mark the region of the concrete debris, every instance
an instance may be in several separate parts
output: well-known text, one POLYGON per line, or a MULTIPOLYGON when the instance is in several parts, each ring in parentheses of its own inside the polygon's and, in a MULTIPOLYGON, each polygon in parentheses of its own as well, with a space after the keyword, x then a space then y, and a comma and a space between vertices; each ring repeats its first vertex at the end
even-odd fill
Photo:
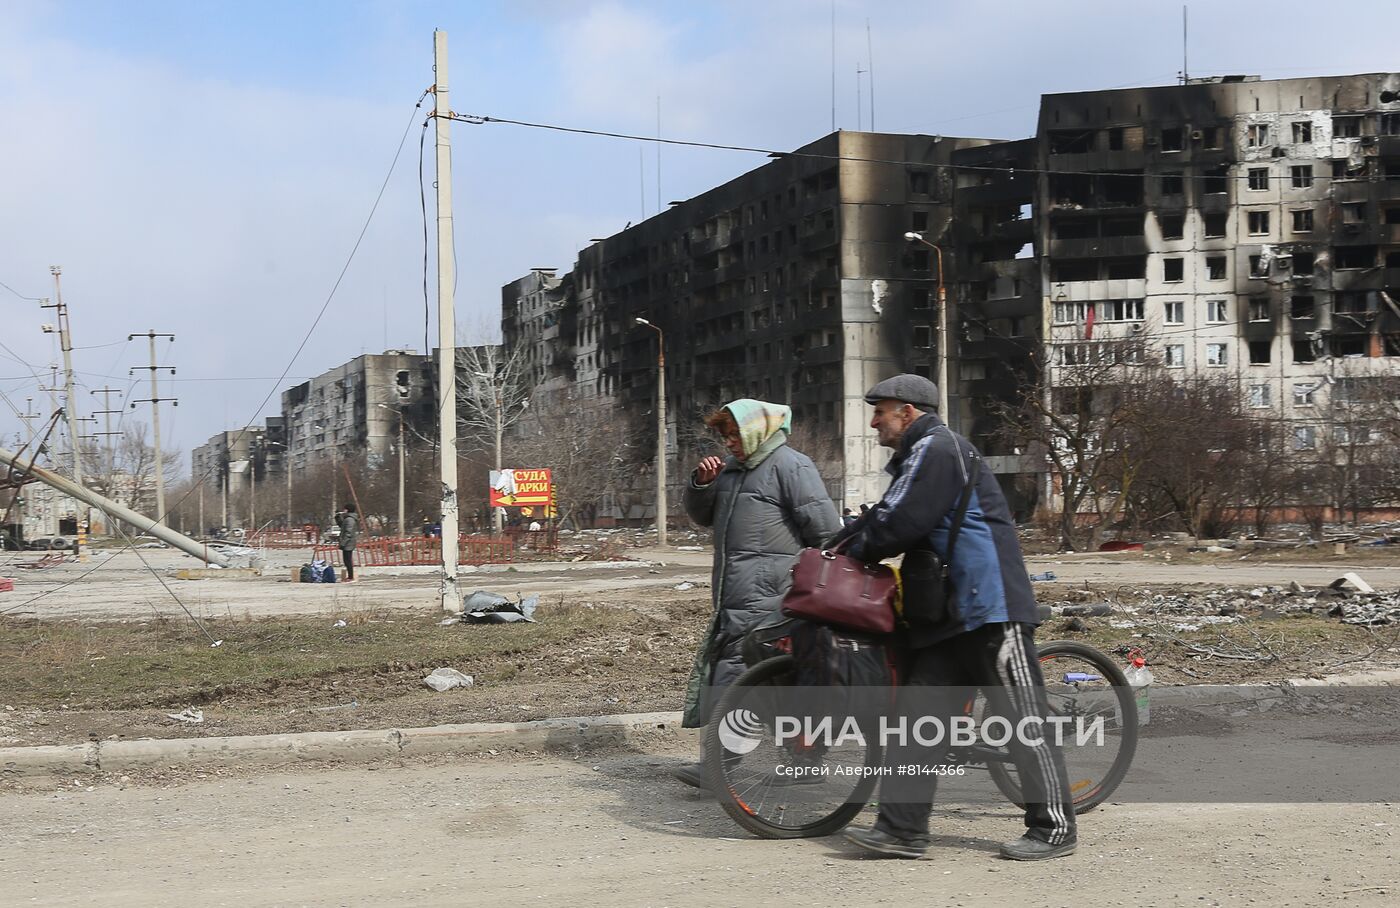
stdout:
POLYGON ((676 591, 688 591, 694 589, 696 585, 689 581, 683 581, 672 588, 676 591))
POLYGON ((186 724, 202 724, 204 720, 203 710, 190 707, 178 713, 174 713, 166 714, 168 718, 186 724))
POLYGON ((452 668, 440 668, 435 670, 423 679, 423 683, 434 690, 440 692, 444 692, 458 687, 467 688, 474 686, 474 676, 466 675, 452 668))
POLYGON ((1207 626, 1258 620, 1278 619, 1299 614, 1327 615, 1352 624, 1400 624, 1400 591, 1366 592, 1343 578, 1335 585, 1311 590, 1294 581, 1285 586, 1168 591, 1145 589, 1126 593, 1112 604, 1102 602, 1102 593, 1076 590, 1060 590, 1049 602, 1053 616, 1108 619, 1108 626, 1117 629, 1148 629, 1153 626, 1195 631, 1207 626))
POLYGON ((1065 606, 1057 609, 1052 608, 1052 612, 1056 612, 1066 617, 1102 617, 1112 613, 1114 608, 1108 603, 1099 603, 1091 605, 1065 606))
POLYGON ((1360 576, 1353 572, 1348 572, 1340 577, 1328 586, 1333 589, 1344 589, 1348 587, 1358 592, 1365 594, 1375 593, 1374 588, 1364 581, 1360 576))
POLYGON ((1030 575, 1030 579, 1034 582, 1049 581, 1053 581, 1057 579, 1056 574, 1052 571, 1046 571, 1044 572, 1030 575))

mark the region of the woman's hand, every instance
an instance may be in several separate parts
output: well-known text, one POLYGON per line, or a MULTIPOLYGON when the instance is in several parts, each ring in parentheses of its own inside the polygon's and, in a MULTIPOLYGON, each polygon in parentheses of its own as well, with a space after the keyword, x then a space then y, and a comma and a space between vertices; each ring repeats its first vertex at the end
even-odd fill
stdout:
POLYGON ((706 485, 714 481, 725 466, 723 460, 717 456, 707 456, 700 461, 695 470, 695 478, 698 485, 706 485))

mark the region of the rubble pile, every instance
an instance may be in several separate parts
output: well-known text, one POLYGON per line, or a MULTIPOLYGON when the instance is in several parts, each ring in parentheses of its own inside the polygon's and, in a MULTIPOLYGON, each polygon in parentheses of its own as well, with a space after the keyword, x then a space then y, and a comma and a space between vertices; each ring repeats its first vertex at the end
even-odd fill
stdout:
POLYGON ((1343 623, 1361 625, 1384 625, 1400 623, 1400 591, 1362 591, 1348 585, 1337 585, 1311 590, 1296 583, 1289 586, 1263 586, 1248 588, 1228 588, 1163 592, 1143 589, 1112 602, 1104 602, 1102 592, 1068 590, 1061 592, 1058 599, 1043 598, 1055 615, 1108 617, 1111 626, 1125 629, 1148 623, 1169 622, 1177 630, 1197 630, 1206 625, 1235 623, 1245 616, 1282 617, 1292 614, 1307 613, 1339 618, 1343 623))

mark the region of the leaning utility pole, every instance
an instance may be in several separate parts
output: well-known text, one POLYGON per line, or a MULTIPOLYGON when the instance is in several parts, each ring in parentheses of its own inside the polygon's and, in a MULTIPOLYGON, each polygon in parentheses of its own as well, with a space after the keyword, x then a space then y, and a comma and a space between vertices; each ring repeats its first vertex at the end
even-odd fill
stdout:
MULTIPOLYGON (((55 303, 41 302, 41 308, 53 308, 57 310, 58 325, 65 372, 65 411, 68 424, 72 456, 73 481, 80 486, 84 485, 81 460, 81 442, 78 430, 78 414, 73 392, 72 343, 68 311, 61 297, 61 266, 49 266, 55 282, 55 303)), ((91 511, 85 510, 77 527, 77 546, 80 550, 85 541, 91 511)))
POLYGON ((457 613, 462 608, 457 580, 458 558, 459 508, 457 492, 455 315, 453 293, 456 285, 451 192, 450 117, 446 32, 434 31, 434 114, 436 139, 438 308, 439 330, 438 412, 442 492, 441 509, 441 551, 442 565, 441 606, 444 612, 457 613))
MULTIPOLYGON (((172 343, 176 335, 157 333, 152 329, 143 335, 129 334, 128 342, 138 336, 147 336, 149 341, 150 362, 148 366, 134 368, 146 368, 150 371, 152 415, 156 503, 156 521, 163 524, 167 519, 165 508, 163 484, 163 469, 160 434, 159 407, 162 400, 158 395, 157 370, 161 368, 157 364, 155 338, 160 337, 168 337, 172 343)), ((170 399, 173 406, 178 406, 178 399, 170 399)), ((175 375, 176 369, 169 366, 170 375, 175 375)), ((131 403, 133 410, 138 402, 144 402, 138 399, 131 403)))

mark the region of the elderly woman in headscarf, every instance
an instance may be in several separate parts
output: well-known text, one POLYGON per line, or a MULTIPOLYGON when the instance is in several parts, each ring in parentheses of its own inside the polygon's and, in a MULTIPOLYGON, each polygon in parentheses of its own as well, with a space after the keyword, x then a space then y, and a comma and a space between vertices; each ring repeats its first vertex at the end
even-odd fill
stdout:
MULTIPOLYGON (((739 399, 707 416, 705 424, 718 433, 731 457, 708 456, 699 462, 685 490, 684 503, 689 516, 697 525, 713 527, 714 560, 711 583, 714 612, 689 678, 683 726, 703 727, 718 696, 745 668, 740 650, 745 633, 779 611, 796 555, 805 547, 818 547, 842 528, 838 514, 811 459, 786 444, 792 427, 790 407, 751 399, 739 399)), ((707 787, 703 764, 689 764, 672 771, 677 778, 696 787, 707 787)))

